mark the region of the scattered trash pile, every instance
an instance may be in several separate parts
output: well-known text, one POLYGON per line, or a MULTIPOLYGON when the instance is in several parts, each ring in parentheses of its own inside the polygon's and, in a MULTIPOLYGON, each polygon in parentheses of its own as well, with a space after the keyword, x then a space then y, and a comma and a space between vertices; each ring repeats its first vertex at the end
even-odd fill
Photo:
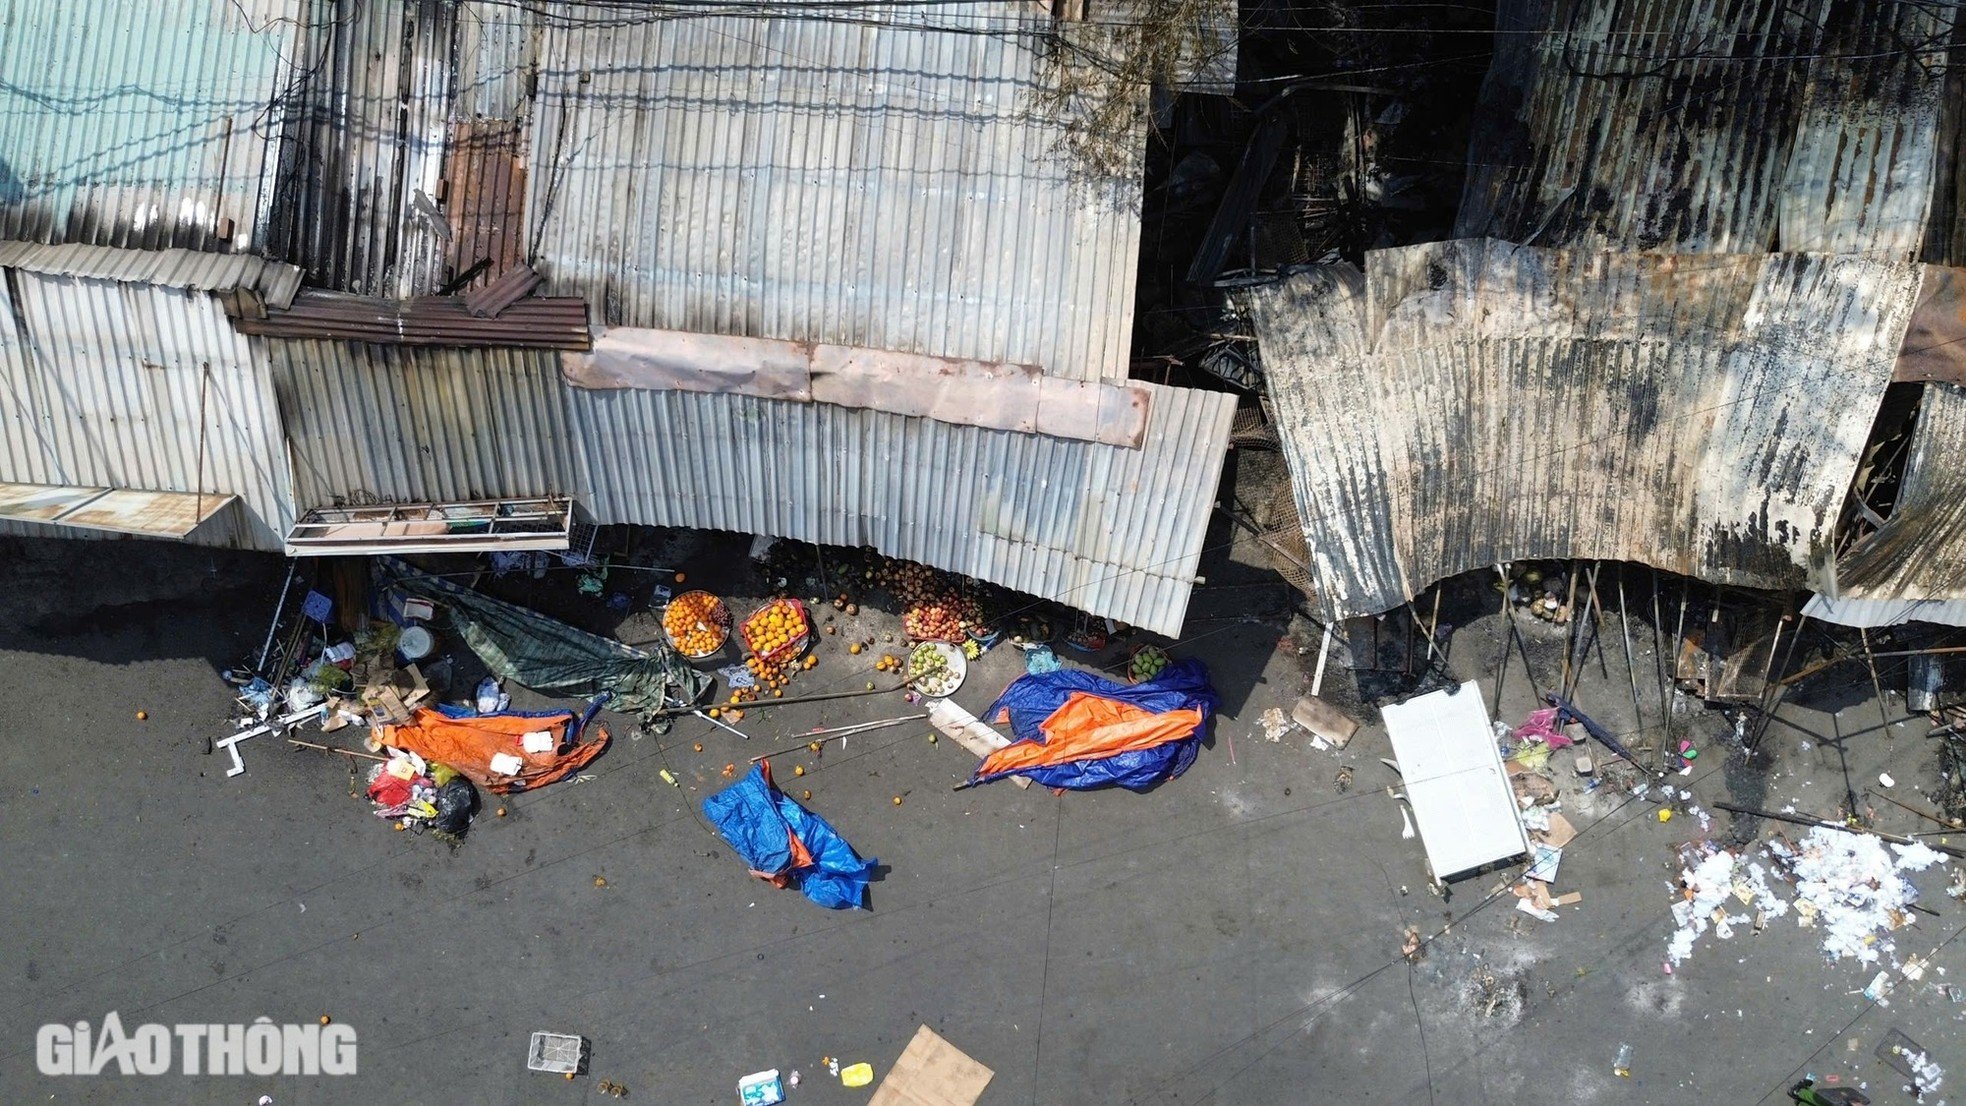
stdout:
POLYGON ((1510 891, 1518 898, 1517 909, 1546 923, 1560 920, 1553 907, 1573 905, 1582 901, 1581 892, 1553 894, 1551 886, 1556 880, 1565 846, 1576 837, 1578 831, 1561 811, 1561 804, 1549 779, 1531 770, 1519 769, 1511 763, 1509 781, 1519 808, 1518 815, 1530 842, 1530 862, 1523 879, 1516 880, 1510 891))
POLYGON ((431 764, 415 754, 392 749, 389 758, 374 764, 368 772, 365 794, 376 807, 375 816, 395 823, 399 830, 430 830, 441 840, 455 844, 462 840, 478 808, 477 790, 455 769, 443 764, 431 764))
POLYGON ((1943 855, 1921 844, 1889 844, 1872 835, 1817 826, 1796 843, 1780 837, 1765 842, 1759 854, 1771 863, 1706 842, 1682 845, 1679 901, 1672 906, 1677 929, 1668 943, 1667 971, 1689 958, 1698 940, 1710 930, 1720 939, 1730 939, 1741 925, 1760 933, 1770 920, 1794 912, 1799 926, 1819 930, 1825 957, 1832 962, 1850 958, 1867 966, 1896 953, 1891 933, 1909 923, 1918 892, 1905 874, 1924 870, 1944 861, 1943 855), (1788 881, 1794 891, 1790 900, 1782 899, 1771 879, 1788 881))
POLYGON ((1568 624, 1576 594, 1570 589, 1570 577, 1554 564, 1522 563, 1507 584, 1507 595, 1512 605, 1518 609, 1525 608, 1542 620, 1559 625, 1568 624))

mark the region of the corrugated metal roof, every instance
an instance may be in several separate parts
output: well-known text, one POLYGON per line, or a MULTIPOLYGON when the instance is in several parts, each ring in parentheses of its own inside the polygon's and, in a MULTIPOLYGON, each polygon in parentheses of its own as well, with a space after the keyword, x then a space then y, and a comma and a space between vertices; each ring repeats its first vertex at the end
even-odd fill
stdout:
POLYGON ((1839 597, 1891 600, 1966 600, 1966 389, 1946 384, 1926 384, 1896 503, 1881 529, 1840 560, 1836 572, 1839 597))
POLYGON ((180 540, 236 500, 236 496, 99 487, 57 486, 0 482, 0 518, 144 537, 180 540))
POLYGON ((279 551, 290 519, 287 452, 269 379, 246 338, 235 333, 215 297, 168 288, 8 270, 0 312, 0 481, 238 495, 245 509, 228 511, 191 535, 195 543, 279 551))
POLYGON ((295 456, 295 493, 302 506, 388 501, 432 501, 572 493, 598 521, 718 529, 842 545, 866 545, 1171 634, 1182 623, 1225 453, 1234 400, 1230 395, 1153 386, 1153 422, 1139 451, 834 407, 731 396, 645 391, 590 392, 563 386, 553 355, 512 351, 387 349, 342 343, 282 342, 272 350, 283 414, 295 456))
POLYGON ((1457 233, 1555 246, 1695 252, 1810 251, 1911 260, 1919 257, 1939 164, 1937 133, 1945 84, 1945 50, 1956 9, 1946 4, 1767 0, 1507 0, 1497 18, 1501 33, 1478 115, 1457 233))
POLYGON ((309 285, 371 296, 406 297, 434 292, 448 277, 448 247, 453 234, 442 206, 445 152, 450 139, 455 4, 436 0, 366 0, 333 7, 334 19, 310 29, 305 45, 309 57, 321 61, 293 91, 286 160, 281 169, 279 220, 272 229, 276 250, 306 269, 309 285))
POLYGON ((541 32, 527 202, 534 261, 554 293, 586 295, 605 324, 808 341, 990 361, 1038 364, 1051 376, 1118 380, 1127 376, 1139 233, 1139 179, 1075 181, 1072 164, 1055 147, 1060 125, 1031 110, 1036 67, 1031 36, 930 30, 904 22, 985 30, 1034 16, 1029 4, 1002 2, 899 6, 851 19, 703 16, 624 23, 617 17, 562 17, 541 32))
POLYGON ((1917 622, 1966 627, 1966 601, 1869 599, 1846 597, 1832 599, 1820 592, 1811 596, 1801 612, 1804 616, 1849 627, 1877 628, 1894 626, 1909 622, 1917 622))
POLYGON ((290 304, 299 287, 301 275, 297 267, 247 254, 217 254, 186 249, 142 250, 80 244, 49 245, 29 242, 0 241, 0 268, 20 269, 44 274, 157 285, 196 291, 222 292, 242 288, 253 290, 268 304, 281 307, 290 304))
POLYGON ((1630 560, 1717 582, 1793 588, 1813 581, 1890 374, 1920 280, 1920 266, 1817 256, 1670 256, 1550 251, 1479 239, 1373 252, 1364 275, 1346 265, 1320 267, 1248 294, 1321 598, 1334 615, 1370 614, 1396 607, 1438 579, 1506 561, 1534 558, 1630 560))
POLYGON ((261 249, 282 120, 273 100, 292 78, 296 29, 315 7, 303 0, 71 0, 0 0, 0 136, 0 237, 47 242, 75 242, 145 248, 180 247, 219 251, 261 249))
POLYGON ((584 350, 592 346, 585 301, 576 297, 532 297, 515 300, 494 317, 481 317, 468 310, 464 296, 427 296, 404 300, 376 299, 343 293, 310 290, 301 293, 289 309, 268 311, 261 317, 237 317, 233 323, 241 333, 277 338, 327 338, 402 345, 537 348, 584 350))

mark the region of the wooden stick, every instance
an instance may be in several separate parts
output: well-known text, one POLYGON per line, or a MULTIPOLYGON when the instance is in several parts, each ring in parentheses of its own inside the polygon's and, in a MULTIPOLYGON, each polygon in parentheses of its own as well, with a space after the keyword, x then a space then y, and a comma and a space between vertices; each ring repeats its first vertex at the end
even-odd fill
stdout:
POLYGON ((922 713, 872 722, 812 731, 805 735, 809 740, 798 745, 754 756, 749 761, 754 764, 769 758, 808 749, 813 738, 825 741, 840 739, 860 733, 899 725, 906 722, 927 719, 930 715, 922 713))
POLYGON ((1892 721, 1889 715, 1879 675, 1868 639, 1867 628, 1860 628, 1860 637, 1870 676, 1872 680, 1886 737, 1894 736, 1891 731, 1892 721))
POLYGON ((1617 581, 1620 615, 1621 635, 1628 669, 1629 685, 1635 713, 1635 720, 1642 737, 1644 729, 1643 716, 1636 677, 1635 656, 1631 643, 1627 610, 1627 598, 1624 586, 1623 562, 1620 561, 1617 581))
MULTIPOLYGON (((816 702, 888 693, 905 690, 920 677, 911 677, 898 685, 870 690, 855 690, 780 699, 755 699, 736 705, 736 709, 747 711, 758 708, 816 702)), ((653 712, 653 717, 673 717, 690 714, 702 708, 696 707, 678 707, 653 712)))
POLYGON ((1909 812, 1955 831, 1966 830, 1966 823, 1956 820, 1942 817, 1939 813, 1900 801, 1882 793, 1867 789, 1866 795, 1882 799, 1909 812))
POLYGON ((1505 641, 1498 660, 1498 667, 1495 680, 1493 701, 1491 705, 1491 724, 1499 719, 1510 651, 1513 644, 1514 626, 1511 608, 1510 587, 1505 565, 1497 564, 1496 568, 1501 584, 1501 610, 1508 622, 1505 634, 1505 641))
MULTIPOLYGON (((1854 828, 1842 823, 1803 814, 1791 814, 1741 806, 1717 800, 1713 805, 1720 809, 1739 814, 1808 826, 1827 828, 1858 835, 1868 834, 1896 844, 1913 844, 1914 838, 1872 830, 1854 828)), ((1928 847, 1955 857, 1966 858, 1966 850, 1943 844, 1927 844, 1928 847)))
POLYGON ((1577 589, 1578 563, 1571 560, 1570 565, 1568 595, 1564 609, 1567 633, 1565 650, 1559 684, 1560 693, 1569 698, 1571 685, 1570 674, 1575 646, 1575 639, 1577 628, 1577 620, 1574 607, 1577 589))
POLYGON ((386 762, 388 758, 378 755, 365 752, 289 738, 289 743, 297 746, 326 752, 337 753, 353 758, 357 758, 380 762, 386 762))

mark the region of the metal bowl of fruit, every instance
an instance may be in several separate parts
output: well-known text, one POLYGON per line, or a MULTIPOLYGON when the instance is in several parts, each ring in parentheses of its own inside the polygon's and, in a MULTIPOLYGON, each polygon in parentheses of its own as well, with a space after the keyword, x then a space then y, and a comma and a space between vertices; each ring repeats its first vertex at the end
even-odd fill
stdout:
POLYGON ((967 661, 959 648, 944 642, 932 641, 920 644, 910 653, 906 668, 906 676, 914 690, 926 696, 937 698, 947 697, 959 689, 966 677, 967 661))

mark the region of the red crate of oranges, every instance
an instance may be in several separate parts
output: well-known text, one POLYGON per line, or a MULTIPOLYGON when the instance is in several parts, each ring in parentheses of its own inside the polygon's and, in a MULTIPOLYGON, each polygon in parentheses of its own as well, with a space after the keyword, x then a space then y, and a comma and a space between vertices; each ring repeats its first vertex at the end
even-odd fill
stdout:
POLYGON ((811 625, 803 605, 792 599, 780 598, 768 602, 743 621, 740 632, 748 649, 768 663, 778 663, 797 657, 811 641, 811 625))

